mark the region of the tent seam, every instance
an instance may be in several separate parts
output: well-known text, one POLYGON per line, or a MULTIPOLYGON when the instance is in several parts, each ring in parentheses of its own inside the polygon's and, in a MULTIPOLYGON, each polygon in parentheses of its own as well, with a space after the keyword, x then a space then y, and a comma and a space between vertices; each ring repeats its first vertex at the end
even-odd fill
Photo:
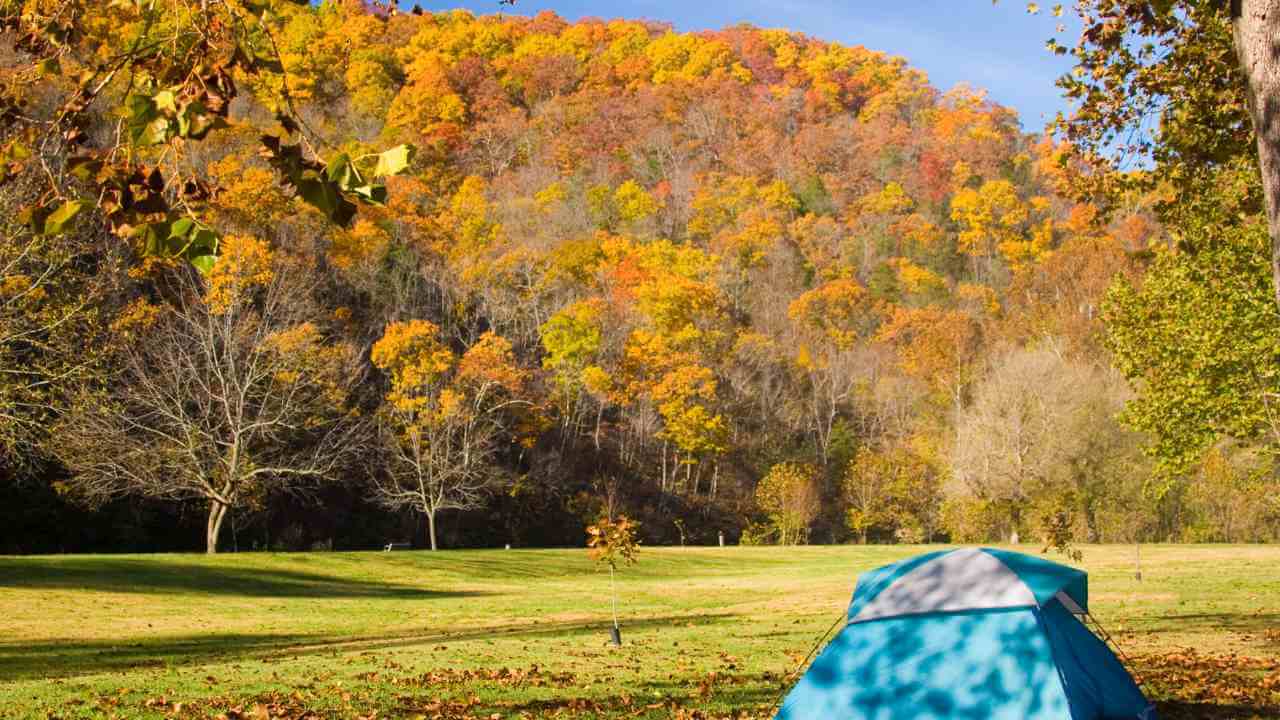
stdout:
POLYGON ((1053 640, 1049 633, 1041 608, 1037 606, 1032 612, 1042 636, 1049 647, 1049 655, 1065 700, 1067 704, 1068 712, 1072 720, 1086 720, 1078 715, 1076 705, 1073 701, 1064 672, 1055 652, 1053 640))

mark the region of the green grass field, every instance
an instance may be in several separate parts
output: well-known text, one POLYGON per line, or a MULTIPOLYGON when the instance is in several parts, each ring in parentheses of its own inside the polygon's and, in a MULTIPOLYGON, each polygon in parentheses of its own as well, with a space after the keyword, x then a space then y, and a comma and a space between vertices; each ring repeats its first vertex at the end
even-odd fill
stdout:
MULTIPOLYGON (((920 552, 920 547, 643 548, 640 564, 619 577, 624 646, 608 646, 608 574, 595 571, 582 550, 548 550, 294 554, 0 557, 0 718, 331 717, 335 718, 754 717, 765 715, 782 681, 846 606, 858 572, 920 552)), ((1280 547, 1234 546, 1144 546, 1142 582, 1134 580, 1132 547, 1085 547, 1082 566, 1090 572, 1093 612, 1116 638, 1166 717, 1280 718, 1280 547)))

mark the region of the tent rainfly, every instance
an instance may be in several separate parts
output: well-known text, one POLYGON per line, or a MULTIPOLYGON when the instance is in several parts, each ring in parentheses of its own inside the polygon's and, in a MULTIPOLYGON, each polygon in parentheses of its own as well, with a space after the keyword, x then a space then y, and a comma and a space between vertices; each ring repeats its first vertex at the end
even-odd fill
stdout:
POLYGON ((1077 618, 1088 613, 1087 576, 1085 572, 1025 554, 990 548, 971 548, 926 554, 865 573, 858 580, 845 626, 823 651, 784 700, 775 720, 1083 720, 1156 719, 1155 711, 1112 651, 1077 618))

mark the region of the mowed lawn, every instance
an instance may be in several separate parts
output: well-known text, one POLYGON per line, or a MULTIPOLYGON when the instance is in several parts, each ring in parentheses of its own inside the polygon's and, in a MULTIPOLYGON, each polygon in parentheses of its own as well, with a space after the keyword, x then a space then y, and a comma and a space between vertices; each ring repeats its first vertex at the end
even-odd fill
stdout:
MULTIPOLYGON (((846 606, 858 572, 932 548, 842 546, 787 548, 643 548, 639 565, 619 575, 624 646, 608 646, 609 575, 594 568, 582 550, 547 550, 201 555, 0 557, 0 718, 327 717, 337 718, 765 717, 782 683, 846 606)), ((1280 718, 1280 546, 1147 546, 1142 549, 1142 582, 1133 579, 1133 547, 1085 547, 1082 566, 1090 572, 1092 611, 1119 642, 1166 717, 1280 718)))

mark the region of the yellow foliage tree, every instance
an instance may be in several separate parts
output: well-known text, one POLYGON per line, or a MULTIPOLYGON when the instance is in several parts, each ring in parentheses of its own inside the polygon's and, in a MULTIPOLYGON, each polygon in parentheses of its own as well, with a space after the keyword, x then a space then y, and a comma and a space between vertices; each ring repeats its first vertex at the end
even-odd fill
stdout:
POLYGON ((756 503, 769 518, 776 532, 778 543, 782 545, 795 545, 807 542, 810 522, 818 515, 821 504, 816 478, 816 469, 809 465, 787 462, 775 464, 757 486, 755 493, 756 503))
POLYGON ((246 295, 254 289, 267 286, 275 277, 272 253, 267 243, 255 238, 239 236, 226 236, 220 243, 221 258, 209 274, 205 298, 206 303, 214 314, 225 314, 235 305, 247 299, 246 295))
POLYGON ((1002 245, 1021 242, 1023 227, 1029 217, 1029 209, 1018 197, 1014 186, 1007 180, 986 181, 978 189, 962 188, 952 199, 952 219, 963 227, 958 237, 960 251, 974 258, 988 258, 994 255, 1002 245))
POLYGON ((945 394, 955 403, 959 404, 964 386, 968 383, 972 370, 971 364, 979 348, 981 328, 969 315, 960 311, 930 306, 918 308, 896 307, 877 335, 877 339, 896 348, 900 365, 904 372, 925 382, 945 394))
POLYGON ((382 338, 372 346, 371 362, 388 376, 389 386, 380 420, 383 440, 390 459, 386 471, 375 478, 375 499, 392 509, 413 509, 426 515, 431 549, 437 549, 436 514, 442 510, 476 508, 499 482, 492 461, 503 436, 519 435, 514 426, 524 425, 513 411, 529 404, 520 397, 527 375, 517 365, 509 343, 497 335, 486 333, 459 358, 442 342, 437 326, 425 320, 389 323, 382 338))
POLYGON ((629 224, 638 222, 654 214, 659 208, 658 202, 634 180, 627 180, 614 191, 613 200, 622 221, 629 224))

